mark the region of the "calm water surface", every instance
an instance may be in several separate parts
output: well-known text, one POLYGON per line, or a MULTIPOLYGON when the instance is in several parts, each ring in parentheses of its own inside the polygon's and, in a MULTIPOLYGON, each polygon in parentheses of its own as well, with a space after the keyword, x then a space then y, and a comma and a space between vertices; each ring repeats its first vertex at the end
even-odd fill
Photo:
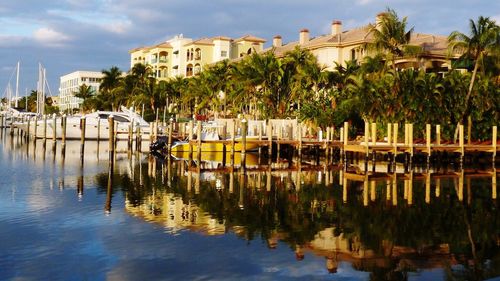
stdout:
POLYGON ((120 144, 113 164, 108 161, 107 142, 86 144, 83 165, 80 159, 80 143, 68 143, 63 158, 59 142, 54 149, 52 141, 28 143, 4 134, 0 138, 0 280, 365 280, 480 280, 500 277, 500 217, 496 195, 497 171, 493 168, 431 171, 420 169, 405 173, 363 173, 351 166, 346 172, 337 167, 311 167, 305 162, 301 165, 276 164, 271 167, 258 165, 257 155, 247 155, 248 170, 222 168, 217 155, 205 155, 202 164, 189 167, 186 161, 173 159, 160 161, 145 154, 121 152, 120 144))

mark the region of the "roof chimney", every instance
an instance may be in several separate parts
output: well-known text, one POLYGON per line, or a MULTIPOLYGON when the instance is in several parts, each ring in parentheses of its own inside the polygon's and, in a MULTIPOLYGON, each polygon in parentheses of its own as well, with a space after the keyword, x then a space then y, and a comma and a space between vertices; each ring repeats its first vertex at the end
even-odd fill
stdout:
POLYGON ((303 45, 309 41, 309 30, 307 29, 303 29, 300 31, 299 38, 299 44, 302 45, 303 45))
POLYGON ((340 34, 342 31, 342 22, 338 20, 334 20, 331 25, 331 35, 335 36, 336 35, 340 34))
POLYGON ((279 35, 277 35, 273 37, 273 47, 281 47, 282 45, 282 37, 279 35))

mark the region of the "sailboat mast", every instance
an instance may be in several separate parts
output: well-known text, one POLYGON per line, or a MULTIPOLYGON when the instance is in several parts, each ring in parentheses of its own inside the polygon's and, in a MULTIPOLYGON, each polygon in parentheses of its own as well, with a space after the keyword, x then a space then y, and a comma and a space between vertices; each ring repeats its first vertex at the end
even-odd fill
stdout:
POLYGON ((20 65, 20 61, 18 61, 17 64, 17 68, 16 85, 16 93, 15 106, 17 109, 18 105, 19 91, 19 75, 20 65))

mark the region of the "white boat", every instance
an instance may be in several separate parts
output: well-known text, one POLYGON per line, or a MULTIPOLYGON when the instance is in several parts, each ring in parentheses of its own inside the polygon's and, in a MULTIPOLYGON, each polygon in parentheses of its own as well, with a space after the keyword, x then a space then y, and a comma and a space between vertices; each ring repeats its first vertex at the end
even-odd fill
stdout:
MULTIPOLYGON (((109 139, 109 126, 108 119, 111 114, 114 118, 115 128, 115 138, 118 140, 127 140, 131 125, 134 135, 139 129, 143 140, 150 140, 150 125, 139 115, 133 111, 123 107, 121 112, 113 111, 98 111, 82 116, 68 116, 66 120, 66 139, 81 139, 81 119, 85 117, 85 139, 94 140, 98 139, 103 140, 109 139)), ((39 117, 35 119, 31 118, 29 124, 27 121, 14 123, 22 130, 29 131, 30 136, 36 136, 36 138, 43 138, 44 134, 48 138, 53 138, 55 133, 57 139, 62 139, 62 126, 61 117, 57 117, 54 121, 54 117, 47 117, 45 123, 45 118, 39 117), (37 125, 35 129, 35 120, 37 125)))

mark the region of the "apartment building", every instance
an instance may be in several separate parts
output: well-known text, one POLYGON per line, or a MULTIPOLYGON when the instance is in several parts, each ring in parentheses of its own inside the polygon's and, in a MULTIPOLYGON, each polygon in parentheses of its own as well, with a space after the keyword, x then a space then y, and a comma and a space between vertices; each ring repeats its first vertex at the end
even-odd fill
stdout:
MULTIPOLYGON (((312 37, 308 29, 301 29, 298 35, 298 40, 283 44, 283 40, 280 35, 276 35, 273 39, 273 46, 262 51, 273 51, 277 57, 281 57, 298 46, 298 47, 309 50, 317 57, 319 64, 323 66, 327 70, 332 70, 336 67, 336 63, 345 66, 347 61, 356 60, 361 63, 363 58, 375 54, 366 49, 366 44, 374 41, 370 25, 368 25, 348 30, 343 30, 342 22, 338 20, 334 20, 331 24, 331 28, 329 34, 312 37)), ((413 33, 410 41, 410 45, 419 45, 422 49, 422 53, 415 57, 401 57, 396 60, 396 67, 401 68, 416 68, 445 70, 451 67, 447 49, 448 45, 446 36, 418 33, 413 33)), ((375 17, 375 23, 380 20, 383 13, 375 17)))
POLYGON ((181 34, 171 39, 156 45, 137 48, 130 51, 131 60, 130 68, 139 63, 149 65, 153 71, 153 75, 160 80, 179 76, 184 77, 190 77, 200 72, 206 64, 211 64, 226 59, 235 59, 256 52, 261 52, 264 47, 265 40, 251 35, 247 35, 236 39, 222 36, 199 39, 195 40, 185 37, 181 34))
POLYGON ((70 110, 77 109, 83 101, 82 99, 75 97, 74 93, 78 92, 80 86, 84 84, 90 87, 95 94, 99 93, 99 88, 101 80, 103 76, 102 72, 86 71, 76 71, 60 77, 59 96, 59 107, 61 111, 65 111, 70 110))

